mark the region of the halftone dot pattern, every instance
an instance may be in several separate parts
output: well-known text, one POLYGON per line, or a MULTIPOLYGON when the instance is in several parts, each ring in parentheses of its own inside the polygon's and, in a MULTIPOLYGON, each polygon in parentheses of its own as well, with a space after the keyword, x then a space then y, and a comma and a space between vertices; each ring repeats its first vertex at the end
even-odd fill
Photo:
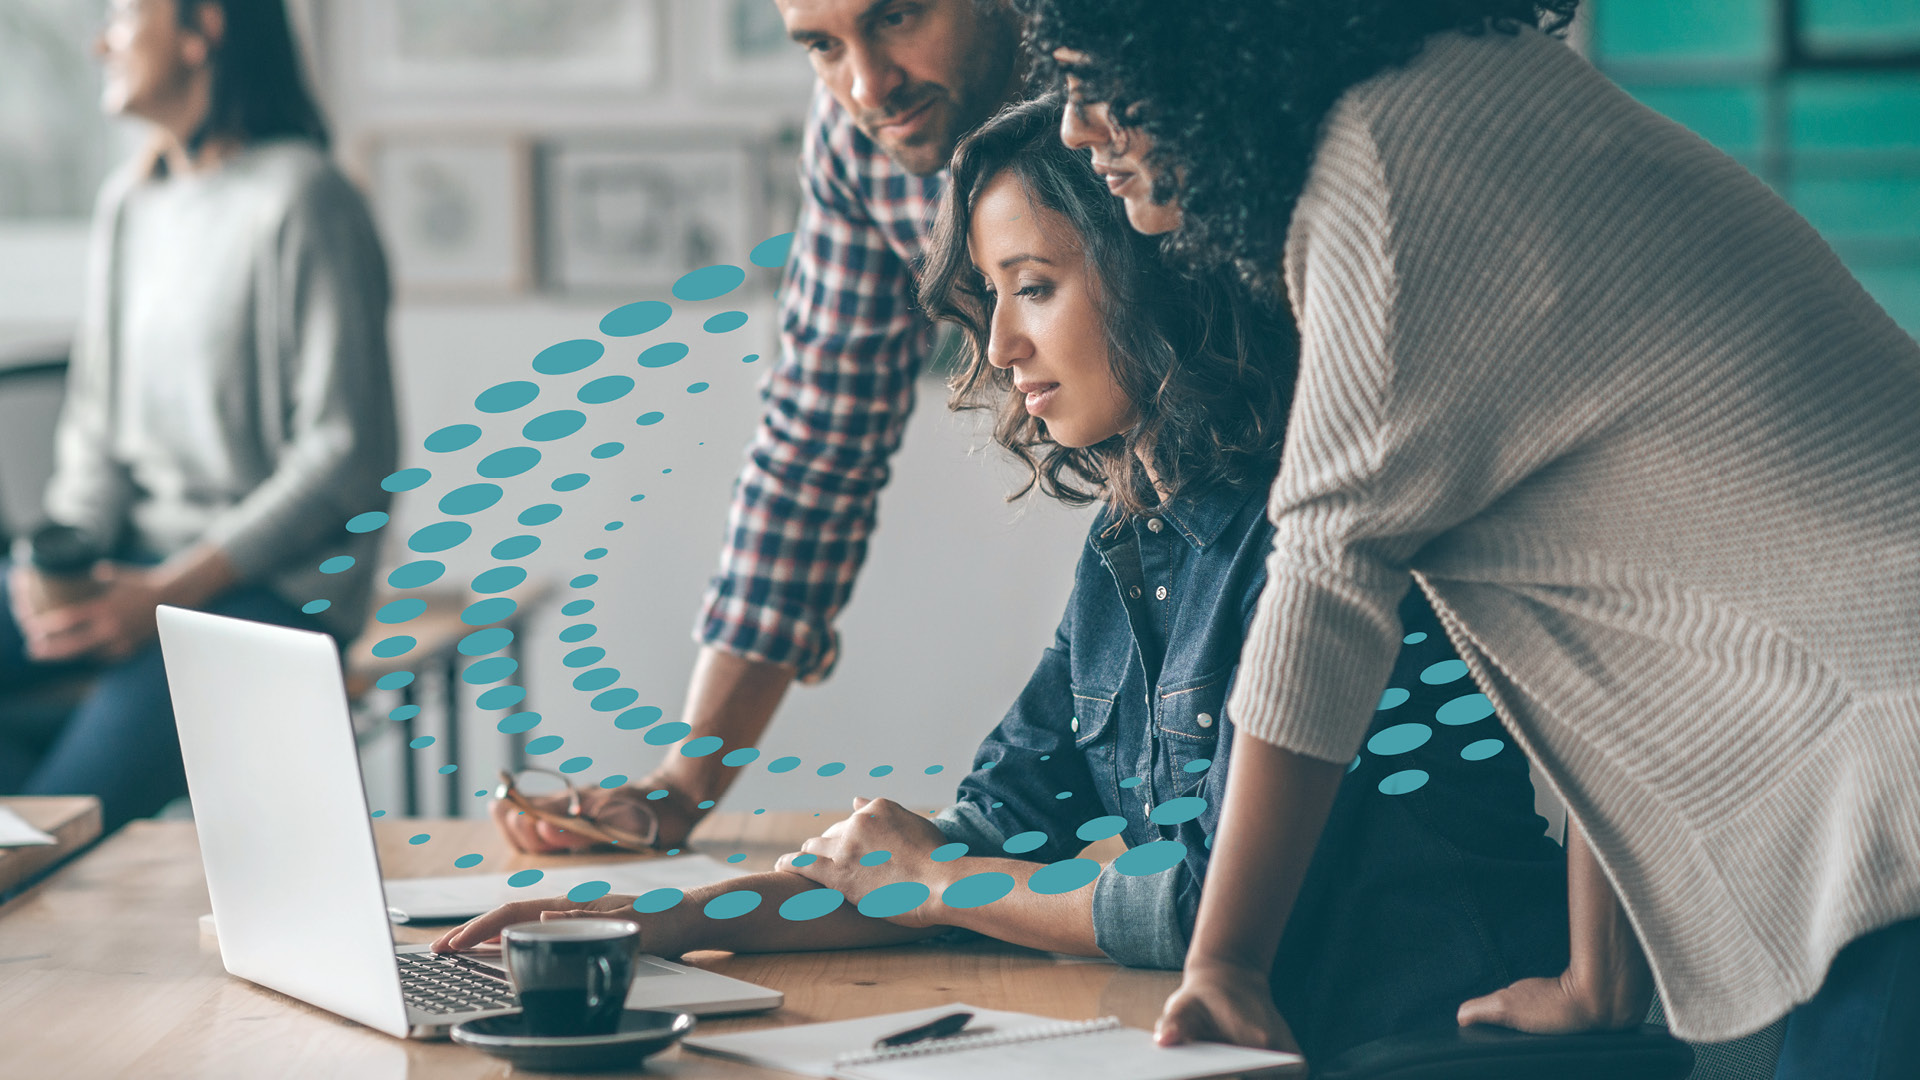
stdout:
POLYGON ((383 490, 396 493, 412 490, 426 483, 431 477, 431 472, 424 468, 413 467, 397 471, 384 478, 380 483, 383 490))
POLYGON ((482 594, 490 594, 508 591, 524 583, 528 575, 523 568, 516 566, 499 566, 483 572, 475 576, 470 585, 474 592, 482 594))
POLYGON ((789 921, 810 921, 828 915, 843 905, 845 899, 843 894, 830 888, 820 888, 795 894, 783 902, 778 910, 779 916, 789 921))
POLYGON ((536 551, 541 545, 541 539, 530 534, 522 534, 502 540, 495 545, 490 553, 494 558, 506 561, 511 561, 526 557, 536 551))
POLYGON ((933 862, 948 862, 963 856, 969 851, 967 844, 959 842, 953 842, 936 847, 928 856, 933 862))
POLYGON ((414 719, 421 714, 422 708, 419 704, 404 704, 393 709, 389 713, 389 719, 396 722, 402 722, 414 719))
POLYGON ((1005 851, 1012 854, 1022 854, 1036 849, 1045 844, 1048 838, 1044 832, 1030 830, 1019 833, 1007 838, 1002 845, 1005 851))
POLYGON ((441 766, 436 772, 441 775, 450 775, 458 770, 458 765, 452 763, 441 766))
POLYGON ((691 733, 691 726, 685 722, 675 721, 650 728, 643 737, 643 741, 649 745, 661 746, 670 744, 686 737, 691 733))
POLYGON ((847 766, 841 762, 829 762, 821 766, 816 770, 816 774, 823 777, 827 777, 836 775, 844 771, 847 766))
POLYGON ((1396 708, 1410 699, 1410 692, 1403 688, 1391 687, 1384 691, 1375 710, 1384 711, 1396 708))
POLYGON ((1382 756, 1391 756, 1406 753, 1425 745, 1432 737, 1432 729, 1425 724, 1415 723, 1406 723, 1392 726, 1375 733, 1366 744, 1368 752, 1382 756))
POLYGON ((385 624, 394 624, 406 622, 424 613, 427 608, 426 600, 416 597, 404 597, 383 605, 375 614, 376 621, 385 624))
POLYGON ((481 512, 496 504, 503 496, 503 491, 498 485, 490 483, 475 483, 456 488, 441 498, 437 506, 442 513, 457 516, 465 516, 481 512))
POLYGON ((642 368, 655 369, 667 367, 677 363, 685 358, 689 353, 689 348, 685 344, 677 342, 666 342, 652 347, 642 352, 636 360, 642 368))
POLYGON ((1186 846, 1179 841, 1163 839, 1146 843, 1129 849, 1113 861, 1112 866, 1116 872, 1127 876, 1138 877, 1147 876, 1167 870, 1180 863, 1186 855, 1186 846))
POLYGON ((502 479, 520 475, 531 470, 541 462, 542 456, 538 449, 528 446, 518 446, 500 450, 488 455, 475 466, 475 472, 482 477, 492 479, 502 479))
POLYGON ((597 627, 590 623, 578 623, 569 626, 561 631, 556 637, 564 643, 575 643, 591 638, 597 631, 597 627))
POLYGON ((415 673, 408 671, 395 671, 382 676, 374 683, 378 689, 390 691, 403 688, 415 682, 415 673))
POLYGON ((1191 774, 1195 774, 1207 771, 1211 767, 1212 763, 1211 759, 1202 758, 1191 761, 1183 766, 1183 771, 1191 774))
POLYGON ((608 336, 624 337, 644 334, 660 327, 672 316, 672 306, 661 301, 641 301, 622 306, 605 315, 599 325, 600 332, 608 336))
POLYGON ((570 374, 590 366, 598 361, 606 353, 603 345, 589 339, 574 339, 549 346, 536 355, 531 364, 537 373, 549 375, 570 374))
POLYGON ((1143 778, 1136 776, 1131 776, 1123 779, 1119 782, 1118 786, 1123 789, 1129 789, 1140 786, 1144 782, 1143 778))
POLYGON ((892 765, 879 765, 869 770, 868 775, 875 778, 882 777, 890 774, 893 770, 892 765))
POLYGON ((889 851, 879 850, 864 854, 857 860, 859 865, 867 867, 882 865, 891 860, 893 854, 889 851))
POLYGON ((664 714, 662 710, 655 706, 640 706, 623 712, 615 721, 615 727, 628 730, 646 727, 660 720, 664 714))
POLYGON ((1478 761, 1490 758, 1500 753, 1506 745, 1502 740, 1490 738, 1476 741, 1461 749, 1460 755, 1463 759, 1471 761, 1478 761))
POLYGON ((677 905, 685 896, 681 890, 673 888, 658 888, 639 895, 631 906, 638 912, 651 914, 667 910, 677 905))
POLYGON ((390 572, 387 581, 393 588, 404 590, 420 588, 439 580, 446 570, 445 564, 435 560, 419 560, 403 564, 390 572))
POLYGON ((767 771, 775 774, 788 772, 800 766, 802 760, 794 756, 784 756, 771 762, 767 766, 767 771))
POLYGON ((1451 699, 1436 710, 1435 719, 1443 725, 1460 726, 1477 722, 1493 715, 1495 710, 1490 700, 1484 693, 1474 693, 1451 699))
POLYGON ((353 556, 342 555, 327 559, 319 565, 319 571, 324 574, 337 574, 352 568, 356 564, 356 560, 353 556))
POLYGON ((608 894, 611 890, 610 882, 599 880, 580 883, 566 893, 567 899, 573 902, 582 903, 596 900, 608 894))
POLYGON ((928 766, 923 770, 924 774, 929 775, 934 775, 942 772, 945 769, 943 765, 936 764, 928 766))
POLYGON ((741 917, 757 909, 764 898, 757 891, 742 889, 723 893, 710 900, 703 908, 703 914, 712 919, 725 920, 741 917))
POLYGON ((495 385, 480 393, 475 399, 474 406, 480 412, 494 414, 510 412, 526 406, 538 397, 541 388, 536 383, 524 380, 516 380, 495 385))
POLYGON ((350 518, 345 527, 347 531, 354 533, 366 533, 375 531, 385 526, 390 519, 388 513, 377 511, 369 511, 350 518))
MULTIPOLYGON (((801 853, 794 856, 792 863, 793 866, 803 868, 818 860, 816 856, 810 853, 801 853)), ((816 817, 820 815, 815 814, 816 817)))
POLYGON ((518 608, 517 601, 503 596, 474 602, 463 610, 460 618, 463 623, 470 626, 483 626, 503 621, 515 614, 518 608))
POLYGON ((543 871, 538 869, 525 869, 517 872, 508 877, 507 883, 511 888, 524 888, 535 884, 541 881, 545 875, 543 871))
POLYGON ((1408 769, 1392 773, 1380 781, 1378 789, 1382 794, 1391 795, 1407 794, 1417 790, 1424 786, 1430 778, 1427 772, 1417 769, 1408 769))
POLYGON ((565 744, 563 737, 558 735, 547 735, 530 740, 525 746, 525 751, 529 754, 537 756, 553 752, 565 744))
POLYGON ((602 778, 598 785, 604 789, 618 788, 628 782, 629 777, 625 774, 614 773, 602 778))
POLYGON ((708 756, 720 750, 725 743, 719 736, 704 736, 689 741, 682 748, 680 752, 683 757, 696 758, 708 756))
POLYGON ((422 749, 432 745, 436 740, 434 736, 428 735, 423 735, 411 740, 408 745, 412 749, 422 749))
POLYGON ((761 751, 752 747, 744 747, 728 752, 722 759, 722 764, 731 767, 739 767, 749 764, 759 757, 761 751))
POLYGON ((1080 857, 1050 864, 1031 875, 1028 882, 1029 891, 1044 895, 1057 895, 1077 890, 1093 882, 1101 872, 1101 865, 1096 861, 1080 857))
POLYGON ((1433 664, 1422 671, 1419 677, 1421 682, 1431 685, 1443 685, 1464 678, 1468 673, 1468 668, 1463 660, 1454 659, 1433 664))
POLYGON ((1203 814, 1207 808, 1207 800, 1191 796, 1172 799, 1157 806, 1149 813, 1148 818, 1151 823, 1162 825, 1173 825, 1193 820, 1203 814))
POLYGON ((1117 815, 1105 815, 1088 820, 1080 825, 1075 834, 1080 840, 1090 843, 1117 835, 1126 828, 1127 823, 1125 818, 1117 815))
POLYGON ((1015 881, 1011 876, 1002 872, 982 872, 963 877, 955 881, 942 892, 942 902, 951 907, 959 909, 969 909, 981 907, 1003 898, 1013 891, 1015 881))
POLYGON ((1416 631, 1403 637, 1403 644, 1417 644, 1426 641, 1428 636, 1424 631, 1416 631))
POLYGON ((452 864, 458 868, 464 869, 479 865, 484 861, 484 855, 477 853, 471 853, 457 857, 452 864))
POLYGON ((408 841, 410 845, 419 845, 428 842, 431 838, 430 834, 423 833, 409 837, 408 841))
POLYGON ((736 864, 743 861, 746 857, 744 853, 736 853, 726 857, 724 861, 730 864, 736 864))
POLYGON ((457 424, 441 428, 428 435, 423 442, 424 449, 437 454, 449 453, 461 450, 473 445, 482 435, 481 428, 471 424, 457 424))
POLYGON ((738 329, 748 321, 747 313, 740 311, 728 311, 711 316, 703 323, 702 328, 705 332, 715 334, 727 333, 738 329))
POLYGON ((565 760, 558 768, 561 773, 569 774, 580 772, 592 766, 593 758, 586 756, 579 756, 565 760))
POLYGON ((893 882, 879 887, 866 894, 856 905, 856 910, 870 918, 892 918, 912 910, 926 901, 932 893, 924 883, 908 880, 893 882))
POLYGON ((326 611, 331 605, 331 601, 324 599, 319 599, 310 601, 303 605, 301 609, 305 614, 316 614, 326 611))

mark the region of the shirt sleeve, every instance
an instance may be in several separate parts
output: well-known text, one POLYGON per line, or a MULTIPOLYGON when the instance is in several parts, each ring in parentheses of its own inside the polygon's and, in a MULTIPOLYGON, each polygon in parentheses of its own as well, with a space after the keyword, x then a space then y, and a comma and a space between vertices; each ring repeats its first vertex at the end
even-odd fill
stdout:
POLYGON ((243 579, 258 579, 341 539, 344 523, 355 514, 385 506, 386 497, 379 483, 396 463, 397 439, 387 348, 388 281, 383 255, 363 200, 343 177, 328 167, 306 179, 291 203, 273 248, 261 259, 258 272, 262 311, 255 350, 263 383, 278 389, 263 391, 278 455, 269 478, 211 522, 204 539, 221 547, 243 579))
POLYGON ((885 227, 872 217, 856 174, 861 153, 876 155, 824 92, 818 90, 802 154, 803 204, 782 290, 780 356, 763 391, 765 408, 733 493, 719 567, 706 595, 695 636, 700 642, 756 660, 794 665, 802 682, 817 682, 830 672, 838 655, 834 619, 846 602, 866 553, 877 500, 912 406, 915 375, 929 347, 930 326, 913 303, 911 268, 890 244, 885 227))

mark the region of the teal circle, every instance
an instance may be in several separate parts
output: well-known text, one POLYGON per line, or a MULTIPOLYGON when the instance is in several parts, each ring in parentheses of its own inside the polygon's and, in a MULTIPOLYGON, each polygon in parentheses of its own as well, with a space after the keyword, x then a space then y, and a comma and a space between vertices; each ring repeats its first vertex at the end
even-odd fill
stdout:
POLYGON ((1451 726, 1460 726, 1473 723, 1493 715, 1495 711, 1490 699, 1483 693, 1475 693, 1453 698, 1436 709, 1435 719, 1441 724, 1451 726))
POLYGON ((431 473, 423 468, 414 467, 396 471, 381 480, 382 489, 391 492, 402 492, 415 489, 427 482, 431 477, 431 473))
POLYGON ((308 614, 318 614, 325 611, 331 607, 331 601, 326 599, 317 599, 308 602, 301 607, 302 612, 308 614))
POLYGON ((929 860, 941 863, 953 861, 967 854, 970 846, 961 842, 952 842, 935 847, 929 854, 929 860))
POLYGON ((480 864, 484 859, 483 855, 476 853, 472 853, 462 856, 454 860, 454 865, 459 868, 463 869, 472 867, 480 864))
POLYGON ((656 706, 642 706, 624 711, 615 721, 615 726, 620 729, 629 730, 645 727, 657 722, 663 715, 663 711, 656 706))
POLYGON ((510 617, 517 611, 518 605, 513 599, 505 597, 494 597, 473 603, 464 609, 461 615, 461 622, 471 626, 481 626, 498 622, 510 617))
POLYGON ((724 740, 717 736, 708 735, 691 740, 682 747, 681 756, 691 758, 698 758, 708 756, 720 750, 724 744, 724 740))
POLYGON ((413 719, 419 715, 422 710, 420 706, 416 704, 398 706, 388 714, 391 721, 402 722, 413 719))
POLYGON ((599 579, 597 575, 591 574, 581 574, 569 580, 569 587, 577 589, 582 589, 590 587, 597 583, 599 579))
POLYGON ((406 687, 415 681, 415 674, 410 671, 394 671, 381 676, 374 684, 378 689, 389 691, 406 687))
POLYGON ((578 756, 565 761, 558 767, 558 771, 565 774, 577 773, 591 767, 593 759, 587 756, 578 756))
POLYGON ((422 553, 435 553, 457 547, 472 535, 472 529, 467 523, 455 521, 442 521, 423 528, 410 535, 407 545, 411 550, 422 553))
POLYGON ((959 909, 971 909, 981 907, 1003 898, 1011 892, 1015 884, 1014 879, 1006 873, 989 871, 969 875, 956 880, 942 892, 942 902, 949 907, 959 909))
POLYGON ((795 854, 790 865, 800 868, 810 865, 817 860, 817 856, 810 853, 795 854))
POLYGON ((429 434, 423 441, 424 448, 433 453, 445 453, 457 451, 470 446, 480 438, 482 433, 480 428, 471 424, 456 424, 441 428, 429 434))
POLYGON ((769 763, 766 770, 771 773, 783 773, 791 771, 801 765, 801 759, 795 756, 784 756, 769 763))
POLYGON ((475 700, 476 707, 484 711, 508 708, 523 701, 526 695, 525 688, 517 686, 499 686, 481 693, 475 700))
POLYGON ((538 442, 552 441, 566 437, 580 430, 585 424, 585 415, 577 410, 566 409, 549 412, 529 420, 522 430, 522 435, 531 441, 538 442))
POLYGON ((1125 818, 1117 815, 1107 815, 1094 818, 1080 825, 1076 831, 1076 836, 1083 841, 1090 843, 1118 834, 1126 828, 1127 822, 1125 818))
POLYGON ((1015 854, 1025 853, 1037 849, 1046 843, 1048 838, 1044 832, 1031 830, 1018 833, 1006 839, 1002 846, 1005 851, 1015 854))
POLYGON ((606 691, 595 696, 589 703, 591 710, 598 712, 614 712, 619 711, 633 704, 638 699, 638 691, 628 688, 620 688, 606 691))
POLYGON ((1144 782, 1142 777, 1132 776, 1123 779, 1119 782, 1118 786, 1123 789, 1131 789, 1139 786, 1144 782))
POLYGON ((570 651, 562 659, 563 665, 572 668, 585 668, 596 664, 605 657, 606 652, 603 648, 590 646, 570 651))
POLYGON ((457 652, 466 656, 483 656, 506 648, 515 638, 514 632, 501 626, 473 632, 461 638, 456 647, 457 652))
POLYGON ((370 511, 355 516, 349 519, 345 526, 346 530, 353 533, 361 534, 375 531, 385 526, 390 519, 388 514, 380 511, 370 511))
POLYGON ((604 460, 616 456, 625 450, 625 444, 617 442, 608 442, 596 446, 590 452, 590 456, 598 460, 604 460))
POLYGON ((640 366, 651 369, 662 368, 677 363, 689 354, 687 345, 677 342, 665 342, 653 346, 645 350, 638 356, 637 361, 640 366))
POLYGON ((710 388, 710 384, 704 381, 698 381, 689 385, 685 390, 690 394, 696 394, 704 392, 710 388))
POLYGON ((795 894, 783 902, 778 909, 779 916, 789 921, 809 921, 823 917, 838 909, 844 902, 844 895, 835 889, 819 888, 795 894))
POLYGON ((519 667, 518 661, 511 657, 494 657, 471 664, 462 672, 462 681, 474 685, 483 685, 501 681, 512 676, 519 667))
POLYGON ((944 771, 944 765, 935 764, 927 767, 922 771, 927 775, 934 775, 944 771))
POLYGON ((617 788, 627 783, 629 778, 624 774, 610 774, 602 779, 599 783, 599 786, 604 789, 610 789, 617 788))
POLYGON ((619 680, 620 676, 618 669, 610 667, 601 667, 592 669, 575 677, 572 684, 575 689, 588 692, 597 691, 607 688, 619 680))
POLYGON ((709 901, 703 908, 703 914, 712 919, 719 920, 728 920, 748 914, 759 907, 763 898, 757 891, 744 889, 723 893, 709 901))
POLYGON ((866 867, 882 865, 891 860, 893 854, 889 851, 879 850, 866 853, 857 860, 859 865, 866 867))
POLYGON ((415 834, 410 837, 408 842, 412 845, 419 845, 428 842, 431 838, 430 834, 415 834))
POLYGON ((846 767, 844 763, 840 762, 830 762, 821 766, 816 770, 816 774, 823 777, 828 777, 836 775, 844 771, 846 767))
POLYGON ((583 622, 566 627, 557 636, 560 641, 567 643, 573 643, 589 639, 597 633, 597 628, 595 624, 583 622))
POLYGON ((1098 878, 1103 868, 1097 861, 1081 858, 1074 858, 1051 864, 1037 871, 1029 877, 1028 890, 1041 895, 1056 895, 1078 890, 1098 878))
POLYGON ((1385 711, 1395 708, 1409 700, 1411 694, 1406 689, 1395 687, 1391 687, 1384 690, 1375 711, 1385 711))
POLYGON ((1183 771, 1191 774, 1203 772, 1210 768, 1212 763, 1211 759, 1203 758, 1190 761, 1183 766, 1183 771))
POLYGON ((497 723, 497 730, 506 734, 517 734, 526 732, 538 726, 542 719, 541 714, 529 711, 512 713, 497 723))
POLYGON ((503 490, 497 485, 489 483, 476 483, 457 488, 443 496, 437 505, 442 512, 451 515, 466 515, 480 512, 496 504, 503 495, 503 490))
POLYGON ((680 720, 663 724, 650 728, 643 737, 643 741, 649 745, 662 746, 676 742, 690 734, 692 729, 690 725, 680 720))
POLYGON ((622 398, 632 391, 635 385, 633 378, 622 375, 610 375, 593 380, 580 388, 576 395, 577 399, 586 404, 603 404, 622 398))
POLYGON ((792 231, 770 237, 757 244, 749 253, 749 262, 757 267, 778 269, 786 263, 795 235, 792 231))
POLYGON ((320 573, 329 575, 341 573, 353 567, 356 563, 355 557, 346 555, 340 555, 325 560, 318 567, 320 573))
POLYGON ((870 769, 868 775, 875 778, 882 777, 890 774, 893 770, 892 765, 881 765, 870 769))
POLYGON ((524 748, 526 753, 537 756, 553 752, 564 745, 564 737, 557 735, 547 735, 528 741, 524 748))
POLYGON ((658 888, 639 895, 633 902, 633 909, 642 913, 656 913, 667 910, 677 905, 685 896, 681 890, 673 888, 658 888))
POLYGON ((596 900, 608 894, 611 890, 611 883, 604 881, 590 881, 579 884, 565 894, 569 901, 580 903, 596 900))
POLYGON ((1380 756, 1391 756, 1409 752, 1420 747, 1432 738, 1432 729, 1423 723, 1403 723, 1386 728, 1374 734, 1368 741, 1366 745, 1368 751, 1380 756))
POLYGON ((603 528, 607 531, 616 531, 625 526, 624 522, 620 521, 608 522, 603 528))
POLYGON ((1454 659, 1433 664, 1422 671, 1419 677, 1422 682, 1431 685, 1441 685, 1455 681, 1466 676, 1470 672, 1464 660, 1454 659))
POLYGON ((530 381, 518 380, 497 384, 481 392, 474 400, 474 407, 479 411, 491 414, 510 412, 523 407, 535 400, 540 392, 538 384, 530 381))
POLYGON ((590 561, 599 559, 604 557, 608 554, 608 550, 603 547, 595 547, 583 553, 582 557, 590 561))
POLYGON ((1154 841, 1129 849, 1113 861, 1112 865, 1116 872, 1127 876, 1140 877, 1159 873, 1179 864, 1185 856, 1187 847, 1179 841, 1162 839, 1154 841))
POLYGON ((1417 644, 1425 641, 1428 636, 1425 632, 1416 631, 1403 637, 1403 644, 1417 644))
POLYGON ((528 556, 540 547, 541 542, 538 537, 527 534, 521 534, 499 541, 491 550, 491 557, 505 561, 516 560, 528 556))
POLYGON ((866 894, 855 907, 860 913, 870 918, 890 918, 910 911, 924 903, 930 895, 930 890, 925 884, 911 880, 893 882, 879 887, 866 894))
POLYGON ((422 749, 431 746, 436 740, 434 736, 428 735, 423 735, 413 739, 408 743, 410 749, 422 749))
POLYGON ((561 509, 557 504, 543 503, 531 507, 521 512, 517 519, 520 524, 531 527, 543 525, 556 519, 561 513, 561 509))
POLYGON ((1195 796, 1189 796, 1169 800, 1155 807, 1148 815, 1149 822, 1161 825, 1172 825, 1187 822, 1199 817, 1206 811, 1208 804, 1206 799, 1195 796))
POLYGON ((708 333, 717 334, 730 332, 738 329, 748 321, 747 313, 740 311, 729 311, 717 314, 706 320, 703 324, 703 330, 708 333))
POLYGON ((609 336, 621 337, 636 336, 653 330, 664 324, 672 314, 672 306, 660 301, 647 300, 626 304, 606 314, 599 323, 600 332, 609 336))
POLYGON ((664 413, 659 411, 650 411, 636 418, 636 424, 643 426, 651 426, 658 423, 664 419, 664 413))
POLYGON ((569 616, 575 616, 583 614, 592 610, 594 606, 593 600, 580 599, 569 602, 561 607, 562 614, 569 616))
POLYGON ((1495 738, 1477 740, 1461 749, 1460 755, 1464 760, 1475 761, 1488 759, 1500 753, 1506 745, 1502 740, 1495 738))
POLYGON ((516 446, 493 452, 482 459, 475 467, 476 473, 483 477, 493 479, 507 478, 523 474, 538 465, 543 457, 538 449, 528 446, 516 446))
POLYGON ((1410 769, 1393 773, 1379 781, 1378 790, 1384 795, 1398 795, 1410 793, 1424 786, 1429 781, 1429 774, 1422 770, 1410 769))
POLYGON ((493 594, 508 591, 523 583, 527 578, 527 571, 517 566, 500 566, 483 572, 475 577, 470 584, 473 591, 480 594, 493 594))
POLYGON ((761 751, 752 747, 742 747, 729 752, 722 759, 722 765, 730 767, 740 767, 751 763, 759 757, 761 751))
POLYGON ((604 354, 604 348, 599 342, 588 339, 574 339, 549 346, 536 355, 531 365, 537 373, 551 375, 567 374, 581 370, 597 362, 604 354))
POLYGON ((395 635, 376 642, 370 649, 371 654, 382 659, 403 655, 414 648, 417 643, 415 638, 405 635, 395 635))
POLYGON ((719 264, 700 268, 682 275, 671 287, 672 294, 678 299, 685 301, 702 301, 717 298, 739 287, 745 281, 745 271, 740 267, 728 264, 719 264))
POLYGON ((506 880, 509 886, 515 888, 524 888, 537 883, 544 878, 544 871, 537 869, 526 869, 513 874, 506 880))
POLYGON ((759 354, 749 354, 741 358, 741 363, 752 363, 760 359, 759 354))
POLYGON ((383 605, 375 614, 376 621, 389 625, 407 622, 424 613, 428 606, 425 600, 417 597, 403 597, 383 605))

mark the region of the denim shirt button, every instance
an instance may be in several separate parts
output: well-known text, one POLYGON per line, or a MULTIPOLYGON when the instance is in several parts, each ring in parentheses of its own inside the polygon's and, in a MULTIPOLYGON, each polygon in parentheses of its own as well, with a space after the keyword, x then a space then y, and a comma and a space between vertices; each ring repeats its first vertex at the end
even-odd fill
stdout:
POLYGON ((1156 599, 1163 601, 1167 599, 1168 593, 1168 589, 1164 586, 1159 586, 1156 591, 1156 599))
POLYGON ((1129 590, 1129 598, 1136 599, 1140 598, 1142 591, 1139 586, 1132 586, 1129 590))
POLYGON ((1070 730, 1077 733, 1079 729, 1079 721, 1077 717, 1073 717, 1070 723, 1070 730))
POLYGON ((1205 713, 1201 713, 1196 716, 1196 721, 1199 726, 1203 728, 1210 728, 1214 722, 1214 718, 1209 714, 1205 713))
POLYGON ((1148 520, 1146 524, 1149 531, 1156 534, 1160 533, 1164 527, 1162 519, 1156 517, 1148 520))

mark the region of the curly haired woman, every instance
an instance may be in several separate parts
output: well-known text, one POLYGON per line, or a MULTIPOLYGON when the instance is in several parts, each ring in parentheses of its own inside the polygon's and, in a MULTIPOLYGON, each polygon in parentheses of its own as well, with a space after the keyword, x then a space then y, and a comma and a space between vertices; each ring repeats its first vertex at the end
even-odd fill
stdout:
POLYGON ((1242 739, 1182 990, 1169 1000, 1161 1034, 1263 1043, 1287 1037, 1263 990, 1285 915, 1399 641, 1398 603, 1417 581, 1510 732, 1569 805, 1573 962, 1560 980, 1526 980, 1463 1007, 1461 1017, 1556 1032, 1629 1024, 1642 945, 1678 1035, 1730 1039, 1788 1016, 1778 1077, 1884 1077, 1920 1059, 1920 525, 1920 348, 1872 301, 1803 219, 1736 162, 1630 99, 1557 39, 1577 0, 1385 0, 1167 4, 1153 0, 1023 0, 1039 65, 1076 95, 1062 137, 1086 149, 1135 224, 1193 266, 1226 267, 1294 311, 1302 352, 1289 440, 1269 506, 1277 543, 1230 712, 1242 739))

